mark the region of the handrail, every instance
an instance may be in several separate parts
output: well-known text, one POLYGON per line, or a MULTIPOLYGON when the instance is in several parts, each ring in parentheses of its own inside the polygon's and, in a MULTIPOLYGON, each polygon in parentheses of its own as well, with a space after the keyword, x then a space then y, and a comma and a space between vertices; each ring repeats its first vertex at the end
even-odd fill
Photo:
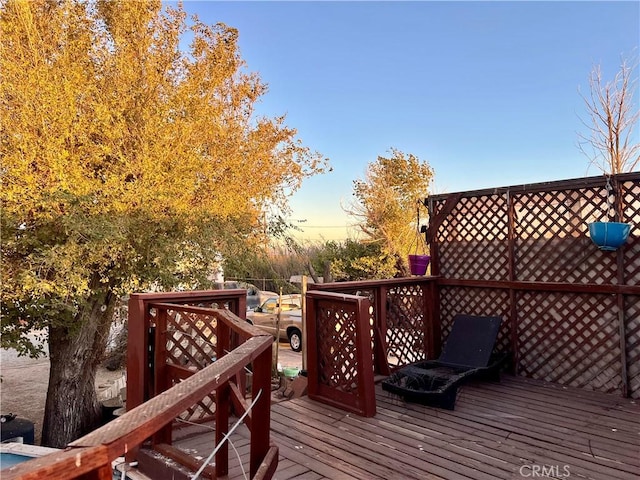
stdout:
MULTIPOLYGON (((127 373, 127 406, 132 409, 141 404, 153 396, 154 390, 154 375, 149 366, 151 361, 150 354, 153 343, 152 337, 154 320, 151 315, 151 303, 163 303, 178 304, 182 306, 197 304, 227 304, 230 311, 242 320, 246 316, 246 290, 240 289, 234 290, 213 290, 147 293, 137 293, 131 295, 128 304, 128 318, 127 373)), ((127 460, 132 460, 136 455, 137 447, 131 447, 127 454, 127 460)))
POLYGON ((374 373, 388 376, 395 368, 420 359, 407 357, 409 350, 400 344, 388 344, 393 338, 394 329, 414 329, 422 339, 421 349, 425 358, 438 358, 441 347, 441 335, 439 317, 437 283, 440 277, 432 276, 415 276, 398 278, 313 284, 314 290, 355 294, 368 296, 371 302, 371 325, 373 337, 374 373), (394 355, 397 360, 395 365, 389 364, 389 355, 394 355))
POLYGON ((203 397, 223 384, 244 368, 246 364, 257 358, 258 354, 271 348, 272 340, 270 336, 253 337, 220 359, 164 392, 132 410, 113 420, 103 427, 69 444, 72 447, 84 447, 106 445, 111 453, 120 453, 126 450, 127 445, 139 444, 203 397))
MULTIPOLYGON (((236 398, 239 389, 230 381, 242 372, 246 365, 253 363, 253 376, 252 395, 255 401, 250 417, 260 418, 261 422, 247 422, 251 430, 250 478, 271 478, 276 469, 278 457, 276 447, 269 444, 270 422, 270 378, 272 337, 263 333, 227 310, 148 302, 156 308, 167 308, 214 316, 218 322, 218 326, 238 334, 245 341, 219 358, 211 364, 187 377, 167 390, 139 405, 96 430, 69 444, 66 449, 7 468, 2 470, 2 478, 10 480, 49 479, 110 479, 112 475, 111 462, 171 424, 172 420, 214 391, 218 397, 220 416, 216 415, 216 425, 221 419, 224 425, 215 431, 226 429, 230 401, 241 408, 247 406, 236 398)), ((215 471, 217 476, 225 475, 228 461, 226 450, 222 449, 216 455, 215 471)))

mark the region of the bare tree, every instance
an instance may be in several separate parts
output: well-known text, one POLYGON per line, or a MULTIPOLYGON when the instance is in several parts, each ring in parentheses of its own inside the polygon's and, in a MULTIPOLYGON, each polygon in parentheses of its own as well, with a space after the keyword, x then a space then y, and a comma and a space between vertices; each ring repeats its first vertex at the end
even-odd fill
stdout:
POLYGON ((639 117, 639 111, 633 100, 633 96, 637 85, 637 60, 630 63, 623 57, 619 69, 613 80, 605 83, 600 66, 594 66, 589 77, 590 95, 579 94, 586 104, 589 121, 581 120, 589 133, 579 135, 578 147, 589 159, 591 164, 597 167, 605 174, 614 174, 633 171, 640 166, 640 144, 633 135, 634 129, 639 117))

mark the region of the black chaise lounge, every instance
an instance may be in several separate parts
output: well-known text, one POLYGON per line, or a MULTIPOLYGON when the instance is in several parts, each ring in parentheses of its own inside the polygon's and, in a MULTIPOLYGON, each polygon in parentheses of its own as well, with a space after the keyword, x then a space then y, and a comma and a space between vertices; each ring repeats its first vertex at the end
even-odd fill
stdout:
POLYGON ((420 361, 400 368, 381 383, 383 389, 403 397, 406 401, 454 410, 458 387, 466 381, 474 379, 499 380, 499 369, 506 355, 494 355, 493 351, 502 320, 501 317, 472 316, 459 314, 454 317, 452 328, 439 359, 420 361))

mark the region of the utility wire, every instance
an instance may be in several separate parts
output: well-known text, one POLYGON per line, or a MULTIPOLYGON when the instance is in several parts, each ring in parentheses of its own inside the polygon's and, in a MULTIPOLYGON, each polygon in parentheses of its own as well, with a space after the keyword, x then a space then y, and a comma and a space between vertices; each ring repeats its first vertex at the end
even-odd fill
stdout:
POLYGON ((191 479, 192 480, 197 480, 201 474, 215 455, 219 449, 235 430, 238 426, 250 412, 259 399, 262 393, 262 389, 257 392, 256 397, 241 417, 237 421, 232 427, 225 435, 221 441, 215 448, 209 456, 202 464, 201 466, 191 479))

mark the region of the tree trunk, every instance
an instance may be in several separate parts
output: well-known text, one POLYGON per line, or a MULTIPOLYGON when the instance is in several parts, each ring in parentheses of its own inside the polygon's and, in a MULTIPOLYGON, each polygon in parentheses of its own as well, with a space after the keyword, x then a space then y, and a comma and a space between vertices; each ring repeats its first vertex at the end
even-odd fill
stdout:
POLYGON ((98 402, 95 386, 96 372, 104 353, 115 302, 115 296, 101 291, 92 295, 74 318, 73 325, 53 325, 49 327, 49 349, 51 365, 43 425, 42 444, 50 447, 63 448, 69 443, 98 427, 101 419, 101 407, 98 402))

